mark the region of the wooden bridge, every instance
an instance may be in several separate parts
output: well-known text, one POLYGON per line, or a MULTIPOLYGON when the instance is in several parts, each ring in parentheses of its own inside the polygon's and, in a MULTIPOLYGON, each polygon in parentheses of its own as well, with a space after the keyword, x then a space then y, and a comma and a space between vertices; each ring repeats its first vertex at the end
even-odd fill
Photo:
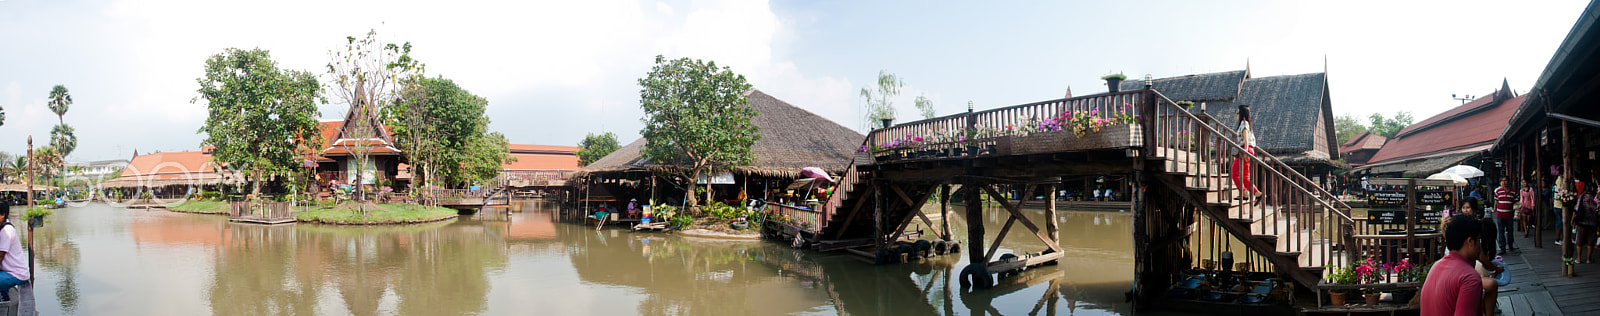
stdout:
POLYGON ((1356 245, 1350 207, 1276 158, 1258 150, 1242 162, 1265 197, 1254 201, 1243 200, 1248 194, 1233 185, 1229 175, 1244 168, 1231 166, 1244 150, 1236 141, 1233 122, 1221 122, 1203 113, 1193 113, 1154 90, 1142 89, 1047 101, 909 122, 872 131, 831 197, 817 209, 775 208, 769 225, 784 237, 820 250, 873 246, 878 256, 894 254, 907 226, 916 220, 935 228, 942 245, 955 244, 947 224, 936 226, 922 211, 924 204, 936 201, 949 219, 951 197, 961 197, 968 223, 983 223, 983 199, 1000 204, 1009 218, 999 234, 988 234, 982 224, 968 224, 967 254, 973 264, 963 269, 962 277, 981 289, 993 283, 990 275, 1054 262, 1062 256, 1057 233, 1056 199, 1063 177, 1112 174, 1128 176, 1134 185, 1133 199, 1137 292, 1142 297, 1163 296, 1174 275, 1206 259, 1220 260, 1224 251, 1255 271, 1277 272, 1307 289, 1318 290, 1326 266, 1348 264, 1345 248, 1356 245), (1019 223, 1047 246, 1036 251, 995 256, 1006 232, 1019 223), (1042 197, 1046 203, 1044 224, 1028 219, 1007 195, 1016 195, 1025 202, 1042 197))

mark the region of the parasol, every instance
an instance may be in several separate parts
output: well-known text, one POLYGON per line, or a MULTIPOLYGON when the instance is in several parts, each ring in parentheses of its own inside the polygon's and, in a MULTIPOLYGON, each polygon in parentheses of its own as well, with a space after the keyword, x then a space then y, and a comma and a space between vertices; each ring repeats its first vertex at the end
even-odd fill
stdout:
POLYGON ((1452 173, 1442 172, 1435 174, 1431 175, 1426 179, 1437 180, 1451 180, 1457 185, 1465 185, 1469 182, 1465 178, 1458 174, 1452 173))
POLYGON ((1483 176, 1485 175, 1483 171, 1475 167, 1466 165, 1457 165, 1441 171, 1441 173, 1446 173, 1459 175, 1463 178, 1473 178, 1483 176))
POLYGON ((807 177, 826 180, 829 182, 833 182, 830 176, 823 170, 817 167, 806 167, 802 169, 801 175, 807 177))

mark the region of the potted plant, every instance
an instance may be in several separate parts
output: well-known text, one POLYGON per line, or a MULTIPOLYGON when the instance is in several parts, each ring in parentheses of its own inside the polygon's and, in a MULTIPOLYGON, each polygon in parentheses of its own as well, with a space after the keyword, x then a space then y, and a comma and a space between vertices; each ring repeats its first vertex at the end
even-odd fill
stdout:
MULTIPOLYGON (((1390 270, 1396 277, 1396 281, 1404 283, 1413 282, 1420 283, 1422 278, 1426 276, 1429 267, 1411 264, 1408 257, 1398 263, 1390 265, 1390 270)), ((1398 289, 1391 292, 1394 302, 1398 304, 1408 304, 1415 296, 1416 290, 1412 288, 1398 289)))
POLYGON ((34 207, 26 210, 23 215, 23 220, 27 222, 30 227, 41 227, 43 224, 46 217, 54 212, 44 207, 34 207))
POLYGON ((1126 76, 1120 73, 1114 74, 1103 76, 1102 79, 1106 81, 1108 86, 1109 92, 1115 93, 1120 91, 1120 83, 1127 78, 1126 76))
POLYGON ((1564 275, 1568 277, 1575 277, 1575 265, 1577 261, 1574 257, 1568 257, 1566 258, 1562 258, 1563 261, 1564 275))
MULTIPOLYGON (((1375 258, 1368 257, 1354 268, 1360 284, 1376 284, 1384 281, 1384 275, 1379 264, 1375 258)), ((1369 306, 1377 305, 1381 297, 1381 293, 1371 287, 1362 289, 1363 297, 1369 306)))
POLYGON ((1194 102, 1190 101, 1179 101, 1175 104, 1183 108, 1187 111, 1191 109, 1194 104, 1194 102))
MULTIPOLYGON (((1357 279, 1353 269, 1347 267, 1345 268, 1330 266, 1328 269, 1332 271, 1328 277, 1328 283, 1338 285, 1349 285, 1357 283, 1357 279)), ((1343 289, 1329 289, 1330 305, 1341 306, 1345 305, 1347 290, 1343 289)))

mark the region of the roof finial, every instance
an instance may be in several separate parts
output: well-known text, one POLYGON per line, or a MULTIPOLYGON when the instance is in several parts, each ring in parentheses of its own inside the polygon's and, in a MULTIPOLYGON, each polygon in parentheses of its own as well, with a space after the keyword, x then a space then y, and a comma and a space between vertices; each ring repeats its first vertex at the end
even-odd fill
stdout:
POLYGON ((1498 94, 1504 99, 1509 99, 1516 96, 1510 89, 1508 79, 1503 77, 1503 81, 1500 93, 1498 94))
POLYGON ((1071 98, 1073 97, 1071 89, 1069 84, 1066 90, 1066 92, 1064 98, 1071 98))
POLYGON ((1250 78, 1250 70, 1251 70, 1249 57, 1247 56, 1246 66, 1245 73, 1245 78, 1248 79, 1250 78))

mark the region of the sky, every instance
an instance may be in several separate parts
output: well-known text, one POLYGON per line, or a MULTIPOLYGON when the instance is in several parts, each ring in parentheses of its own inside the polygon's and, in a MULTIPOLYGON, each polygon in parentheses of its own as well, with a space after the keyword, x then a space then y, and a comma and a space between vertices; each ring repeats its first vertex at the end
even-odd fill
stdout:
MULTIPOLYGON (((518 144, 576 145, 587 133, 615 132, 623 144, 637 139, 642 126, 637 80, 648 72, 656 55, 710 60, 746 77, 755 88, 851 128, 863 130, 860 90, 874 84, 880 70, 896 74, 906 84, 894 103, 901 121, 919 118, 911 100, 922 95, 934 101, 939 116, 964 111, 969 101, 979 110, 1062 98, 1069 88, 1078 96, 1105 92, 1103 75, 1120 72, 1134 79, 1249 69, 1254 77, 1327 72, 1334 113, 1361 116, 1408 111, 1419 121, 1460 104, 1451 94, 1485 96, 1507 81, 1518 94, 1530 89, 1588 2, 1570 0, 1530 1, 1022 1, 999 4, 944 1, 647 1, 625 0, 545 1, 420 1, 0 0, 0 105, 8 117, 0 129, 0 152, 23 153, 27 135, 43 146, 57 118, 45 105, 51 86, 66 85, 75 101, 63 120, 77 130, 78 148, 68 161, 127 159, 137 152, 197 150, 206 113, 204 100, 194 101, 205 58, 231 47, 267 49, 282 68, 324 74, 330 50, 342 48, 346 36, 361 36, 374 29, 382 41, 413 43, 413 56, 427 65, 427 75, 445 77, 489 101, 490 127, 518 144)), ((345 104, 320 105, 323 120, 342 119, 345 104)))

